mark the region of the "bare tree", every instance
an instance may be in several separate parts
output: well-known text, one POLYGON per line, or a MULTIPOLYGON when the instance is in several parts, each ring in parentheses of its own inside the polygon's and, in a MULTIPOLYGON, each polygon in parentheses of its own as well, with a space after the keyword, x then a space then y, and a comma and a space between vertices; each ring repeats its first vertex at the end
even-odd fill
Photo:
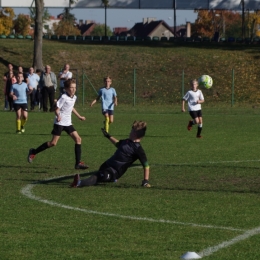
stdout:
POLYGON ((35 0, 36 11, 35 14, 35 20, 34 39, 34 48, 33 65, 34 69, 43 69, 42 54, 42 48, 43 28, 43 19, 42 19, 44 12, 44 1, 42 0, 35 0))
MULTIPOLYGON (((34 50, 33 65, 34 69, 43 69, 42 52, 42 46, 43 30, 43 26, 44 6, 44 0, 35 0, 35 10, 36 8, 35 17, 35 21, 34 40, 34 50)), ((74 4, 78 1, 76 0, 69 0, 69 8, 71 8, 71 4, 74 4)))

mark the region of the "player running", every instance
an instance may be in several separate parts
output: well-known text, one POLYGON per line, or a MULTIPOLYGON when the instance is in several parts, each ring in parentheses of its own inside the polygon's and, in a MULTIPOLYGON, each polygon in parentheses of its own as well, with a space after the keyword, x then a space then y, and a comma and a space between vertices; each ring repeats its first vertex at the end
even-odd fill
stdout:
POLYGON ((190 120, 187 127, 188 131, 192 130, 192 126, 196 124, 198 124, 197 134, 196 137, 198 138, 202 138, 201 134, 202 128, 202 122, 203 124, 202 117, 201 104, 204 103, 204 97, 202 91, 198 89, 198 81, 195 79, 190 81, 191 89, 184 95, 182 103, 182 112, 185 112, 185 101, 188 101, 188 105, 189 113, 193 120, 190 120))
POLYGON ((75 169, 86 169, 89 167, 82 162, 81 161, 81 138, 78 133, 75 129, 72 124, 71 116, 72 112, 81 120, 84 121, 85 117, 81 116, 74 107, 76 100, 76 95, 75 97, 76 89, 76 79, 70 79, 64 82, 65 91, 66 91, 56 103, 55 114, 56 115, 52 132, 52 140, 44 143, 35 149, 31 148, 28 155, 28 162, 31 163, 35 157, 35 155, 43 151, 56 145, 61 135, 62 131, 64 131, 71 136, 75 143, 75 169))

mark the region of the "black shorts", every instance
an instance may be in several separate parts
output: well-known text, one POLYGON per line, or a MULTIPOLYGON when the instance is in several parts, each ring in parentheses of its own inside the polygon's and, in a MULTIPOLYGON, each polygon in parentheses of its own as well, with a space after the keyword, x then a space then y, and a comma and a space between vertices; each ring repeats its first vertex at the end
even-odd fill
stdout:
POLYGON ((189 113, 193 120, 194 119, 200 117, 202 117, 202 111, 200 110, 196 111, 189 111, 189 113))
POLYGON ((115 170, 107 165, 106 162, 104 163, 100 166, 99 170, 96 175, 97 175, 98 178, 98 182, 116 182, 117 180, 117 175, 115 170))
POLYGON ((102 114, 105 115, 103 114, 113 115, 114 114, 114 110, 102 109, 102 114))
POLYGON ((72 126, 74 125, 66 126, 65 126, 54 124, 53 129, 51 133, 52 135, 59 136, 61 135, 62 131, 65 131, 69 136, 72 132, 76 131, 74 127, 72 126))
POLYGON ((23 104, 13 104, 14 110, 17 111, 20 109, 22 109, 24 111, 28 111, 28 107, 27 103, 23 104))

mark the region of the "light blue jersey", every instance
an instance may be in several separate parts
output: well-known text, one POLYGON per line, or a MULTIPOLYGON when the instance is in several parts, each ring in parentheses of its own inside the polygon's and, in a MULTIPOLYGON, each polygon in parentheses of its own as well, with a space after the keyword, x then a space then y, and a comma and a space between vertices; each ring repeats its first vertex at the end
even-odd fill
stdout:
POLYGON ((27 93, 29 90, 27 84, 24 82, 23 82, 20 84, 16 83, 11 86, 11 88, 10 93, 14 92, 13 93, 17 98, 17 100, 13 100, 14 104, 27 104, 27 93))
POLYGON ((99 89, 98 95, 101 97, 102 103, 102 110, 114 110, 114 97, 118 96, 117 95, 115 89, 111 87, 108 89, 107 90, 104 86, 103 88, 99 89))

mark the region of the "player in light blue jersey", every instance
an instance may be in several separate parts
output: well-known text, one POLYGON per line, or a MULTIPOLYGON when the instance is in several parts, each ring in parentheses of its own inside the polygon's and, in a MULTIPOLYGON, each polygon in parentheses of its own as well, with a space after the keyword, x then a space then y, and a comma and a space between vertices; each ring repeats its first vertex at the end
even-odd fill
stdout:
POLYGON ((26 83, 22 81, 24 80, 23 73, 19 72, 17 76, 17 83, 13 84, 11 87, 10 92, 10 96, 13 100, 13 105, 16 112, 16 133, 20 134, 25 131, 24 126, 26 122, 28 119, 27 95, 31 93, 32 89, 31 85, 28 87, 26 83))
POLYGON ((114 120, 114 105, 117 106, 117 96, 116 91, 112 86, 111 88, 112 81, 111 77, 108 76, 104 78, 104 82, 105 86, 99 89, 98 95, 96 99, 92 101, 91 106, 90 104, 91 108, 101 97, 102 105, 102 114, 104 115, 105 119, 104 124, 104 128, 106 132, 109 132, 109 126, 114 120))

